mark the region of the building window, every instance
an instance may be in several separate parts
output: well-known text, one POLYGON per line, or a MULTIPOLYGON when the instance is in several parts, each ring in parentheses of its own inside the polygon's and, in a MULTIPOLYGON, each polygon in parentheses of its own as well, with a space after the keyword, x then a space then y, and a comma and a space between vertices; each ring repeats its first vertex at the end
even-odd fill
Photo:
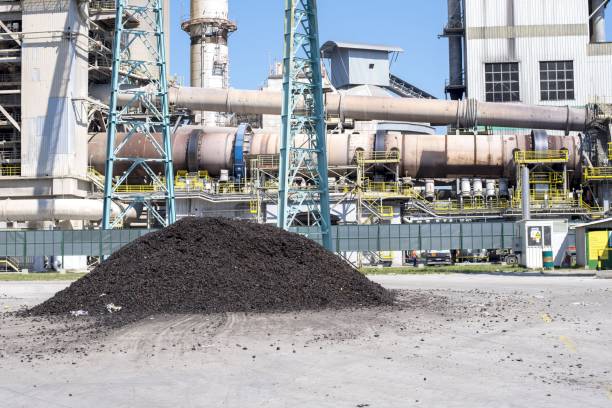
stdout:
POLYGON ((573 61, 550 61, 548 62, 540 62, 540 75, 541 101, 552 101, 575 100, 574 75, 574 70, 573 61))
POLYGON ((520 101, 519 76, 519 63, 487 63, 485 66, 485 94, 487 102, 515 102, 520 101))
POLYGON ((372 70, 375 68, 375 64, 369 64, 369 69, 372 70))

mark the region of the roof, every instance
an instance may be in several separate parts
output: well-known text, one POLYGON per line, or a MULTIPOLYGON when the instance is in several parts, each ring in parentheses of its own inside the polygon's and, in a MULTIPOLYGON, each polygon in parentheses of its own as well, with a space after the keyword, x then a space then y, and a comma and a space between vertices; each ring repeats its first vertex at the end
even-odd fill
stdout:
POLYGON ((576 228, 588 227, 602 224, 610 223, 612 222, 612 218, 606 218, 604 219, 595 221, 587 223, 579 224, 574 227, 576 228))
POLYGON ((332 41, 327 41, 321 48, 322 53, 323 52, 324 56, 329 53, 333 52, 336 48, 345 49, 349 49, 366 50, 386 52, 388 53, 395 52, 401 52, 405 51, 401 48, 396 46, 376 45, 370 44, 355 43, 332 41))
POLYGON ((396 97, 398 96, 385 88, 373 85, 358 85, 345 89, 341 89, 339 92, 346 95, 355 96, 364 96, 387 97, 396 97))

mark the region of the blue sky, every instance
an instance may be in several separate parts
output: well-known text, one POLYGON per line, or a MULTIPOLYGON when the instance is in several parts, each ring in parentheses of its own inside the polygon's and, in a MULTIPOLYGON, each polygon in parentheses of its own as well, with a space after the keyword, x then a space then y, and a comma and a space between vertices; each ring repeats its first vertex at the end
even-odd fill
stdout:
MULTIPOLYGON (((445 80, 448 76, 447 41, 437 37, 446 22, 446 0, 319 0, 320 43, 331 39, 336 40, 401 46, 405 51, 393 65, 392 70, 395 74, 437 96, 442 97, 445 80)), ((238 23, 238 31, 230 37, 231 81, 232 88, 252 89, 260 87, 266 78, 271 61, 282 58, 283 14, 284 0, 230 0, 230 18, 238 23)), ((171 72, 178 75, 187 85, 189 81, 189 38, 180 28, 180 21, 189 14, 189 0, 172 0, 171 72)), ((612 21, 608 26, 608 38, 612 40, 612 21)), ((612 14, 609 7, 607 15, 612 14)))

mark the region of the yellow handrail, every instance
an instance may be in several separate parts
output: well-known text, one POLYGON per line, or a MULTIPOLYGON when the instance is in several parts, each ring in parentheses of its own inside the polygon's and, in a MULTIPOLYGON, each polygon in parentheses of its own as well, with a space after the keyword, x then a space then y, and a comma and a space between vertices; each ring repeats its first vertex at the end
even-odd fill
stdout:
POLYGON ((401 156, 399 150, 379 151, 371 151, 367 152, 362 150, 358 150, 355 154, 357 163, 361 164, 390 163, 399 163, 401 156))
POLYGON ((0 176, 21 176, 21 165, 0 165, 0 176))
POLYGON ((569 159, 569 152, 566 150, 545 150, 541 151, 516 151, 514 158, 516 163, 521 164, 553 163, 566 163, 569 159))
POLYGON ((586 167, 583 172, 583 176, 585 180, 603 180, 612 179, 612 167, 586 167))

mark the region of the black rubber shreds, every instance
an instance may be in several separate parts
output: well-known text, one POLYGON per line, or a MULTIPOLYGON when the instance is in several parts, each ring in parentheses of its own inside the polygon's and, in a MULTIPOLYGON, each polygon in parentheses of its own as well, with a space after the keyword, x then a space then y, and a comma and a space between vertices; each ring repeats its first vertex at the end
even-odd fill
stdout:
POLYGON ((393 295, 378 284, 372 282, 338 257, 307 238, 271 226, 221 218, 186 218, 165 229, 143 236, 118 251, 87 275, 53 297, 29 311, 35 315, 57 315, 79 310, 87 311, 91 315, 109 315, 108 305, 112 304, 122 309, 114 314, 196 313, 292 311, 386 305, 393 303, 393 295))

